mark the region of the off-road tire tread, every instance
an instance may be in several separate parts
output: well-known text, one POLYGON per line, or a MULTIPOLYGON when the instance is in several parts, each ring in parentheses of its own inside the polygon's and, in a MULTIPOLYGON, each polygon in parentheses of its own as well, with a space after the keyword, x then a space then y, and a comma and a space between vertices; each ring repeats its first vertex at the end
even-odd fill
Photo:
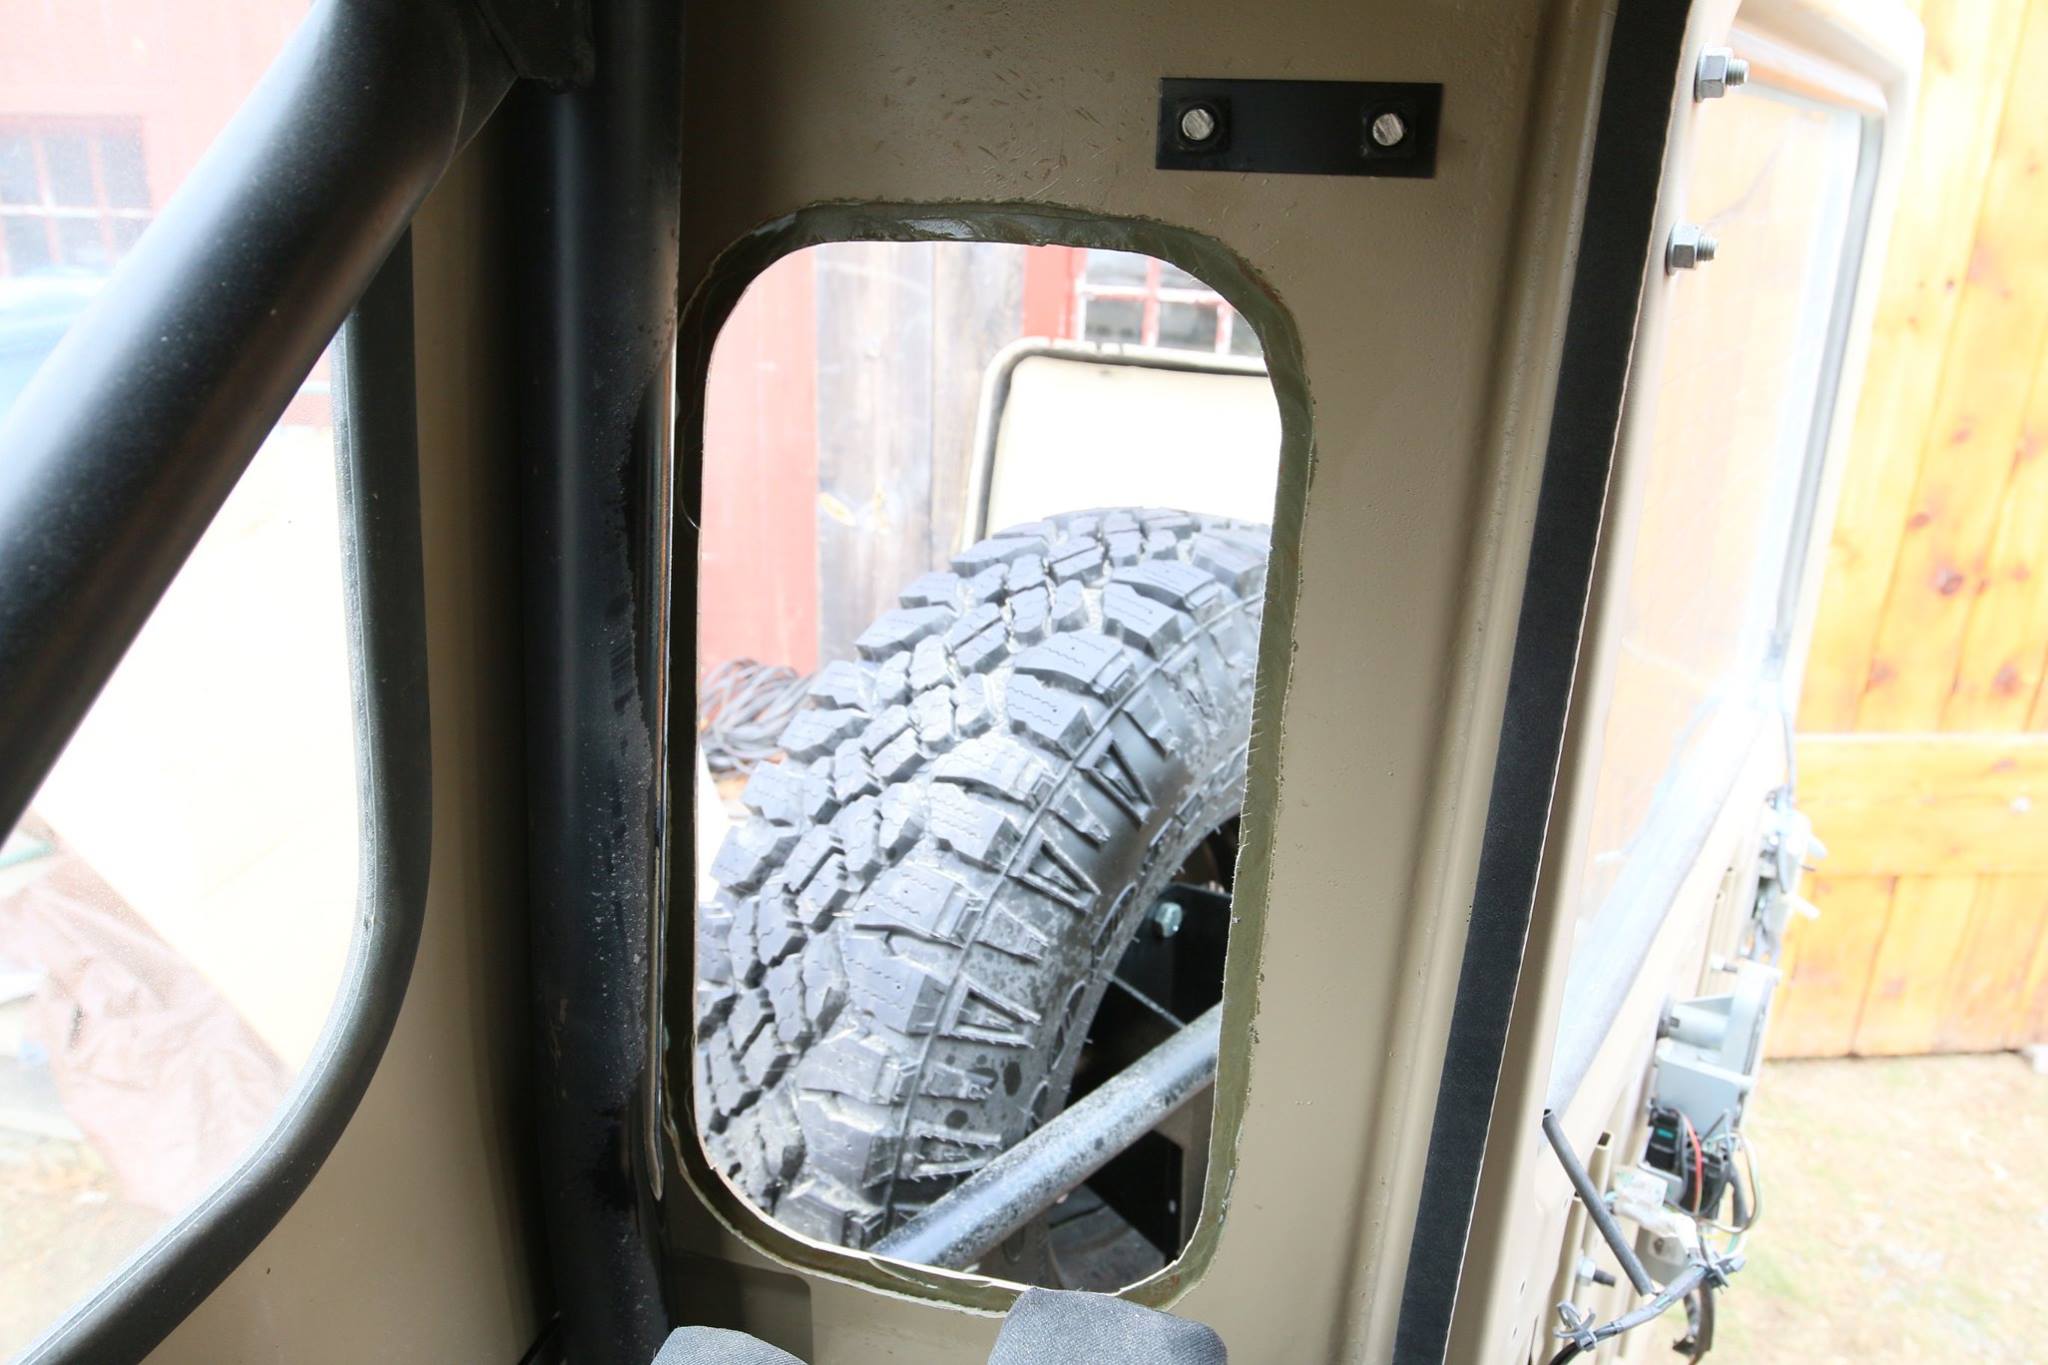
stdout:
POLYGON ((1074 513, 1000 532, 913 583, 857 640, 859 659, 826 665, 782 737, 785 760, 756 768, 743 793, 750 815, 730 832, 711 868, 719 889, 698 915, 695 1107, 711 1163, 755 1206, 792 1230, 832 1243, 862 1247, 903 1221, 1059 1109, 1106 978, 1159 889, 1195 844, 1240 807, 1268 538, 1266 527, 1155 508, 1074 513))

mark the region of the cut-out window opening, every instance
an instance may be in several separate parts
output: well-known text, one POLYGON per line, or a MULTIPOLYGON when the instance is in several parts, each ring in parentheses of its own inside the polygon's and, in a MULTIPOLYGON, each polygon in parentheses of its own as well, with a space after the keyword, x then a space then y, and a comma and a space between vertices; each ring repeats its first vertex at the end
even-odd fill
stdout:
POLYGON ((756 277, 716 340, 706 381, 698 586, 699 848, 693 1102, 707 1160, 737 1196, 788 1233, 1021 1282, 1108 1289, 1141 1280, 1177 1258, 1195 1227, 1208 1160, 1207 1090, 1044 1207, 1025 1210, 977 1244, 936 1251, 919 1239, 1001 1171, 991 1163, 1164 1043, 1210 1029, 1221 993, 1280 439, 1279 410, 1251 328, 1217 291, 1173 264, 1132 252, 960 242, 836 242, 791 253, 756 277))

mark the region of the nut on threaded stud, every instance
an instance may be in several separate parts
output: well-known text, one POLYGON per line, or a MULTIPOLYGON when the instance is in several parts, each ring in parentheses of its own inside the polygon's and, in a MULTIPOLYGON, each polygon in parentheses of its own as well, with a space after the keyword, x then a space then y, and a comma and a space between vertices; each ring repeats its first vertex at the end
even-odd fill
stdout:
POLYGON ((1680 223, 1673 228, 1668 242, 1665 263, 1667 273, 1693 269, 1700 265, 1714 260, 1717 253, 1717 239, 1698 225, 1691 223, 1680 223))
POLYGON ((1721 98, 1730 90, 1746 84, 1751 69, 1748 60, 1736 57, 1729 48, 1711 48, 1702 52, 1695 74, 1695 100, 1702 101, 1721 98))

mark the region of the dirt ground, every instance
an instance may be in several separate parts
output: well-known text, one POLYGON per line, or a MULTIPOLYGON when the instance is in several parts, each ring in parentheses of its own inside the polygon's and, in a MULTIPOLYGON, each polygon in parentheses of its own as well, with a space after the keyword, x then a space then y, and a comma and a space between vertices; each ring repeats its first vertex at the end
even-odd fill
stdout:
POLYGON ((1756 1139, 1765 1210, 1747 1248, 1751 1259, 1722 1301, 1714 1361, 1812 1365, 1920 1365, 1924 1362, 2037 1362, 2048 1358, 2048 1078, 2012 1053, 1976 1056, 1771 1063, 1765 1070, 1746 1126, 1756 1139))

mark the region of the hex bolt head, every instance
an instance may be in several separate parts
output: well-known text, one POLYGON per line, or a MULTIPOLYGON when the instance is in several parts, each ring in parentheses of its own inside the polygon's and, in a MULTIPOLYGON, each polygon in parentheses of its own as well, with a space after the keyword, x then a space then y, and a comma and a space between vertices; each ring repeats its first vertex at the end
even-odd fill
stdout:
POLYGON ((1218 121, 1214 110, 1207 106, 1198 104, 1185 109, 1180 116, 1179 127, 1182 136, 1188 143, 1204 143, 1214 137, 1218 128, 1218 121))
POLYGON ((1178 903, 1170 901, 1162 901, 1155 907, 1152 917, 1153 927, 1156 936, 1163 939, 1175 936, 1181 927, 1184 919, 1184 910, 1178 903))
POLYGON ((1390 110, 1378 114, 1372 121, 1369 128, 1369 134, 1373 143, 1383 149, 1391 149, 1400 145, 1405 139, 1408 133, 1406 122, 1399 113, 1390 110))
POLYGON ((1718 240, 1695 223, 1680 223, 1673 228, 1668 242, 1665 263, 1667 273, 1693 269, 1716 258, 1718 240))
POLYGON ((1750 70, 1749 61, 1735 56, 1729 48, 1710 48, 1702 53, 1696 68, 1694 93, 1696 101, 1722 98, 1729 90, 1746 84, 1750 70))

